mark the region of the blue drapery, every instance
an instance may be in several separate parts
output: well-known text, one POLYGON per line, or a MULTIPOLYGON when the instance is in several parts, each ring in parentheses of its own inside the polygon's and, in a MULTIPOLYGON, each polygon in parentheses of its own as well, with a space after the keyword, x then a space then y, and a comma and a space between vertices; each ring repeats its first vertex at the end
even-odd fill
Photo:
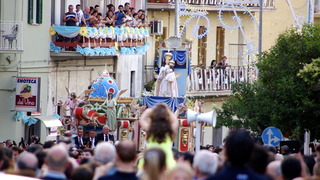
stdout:
POLYGON ((174 113, 176 110, 182 108, 178 105, 187 101, 187 98, 179 98, 161 97, 151 96, 147 96, 142 98, 142 104, 148 106, 150 108, 151 108, 157 104, 160 103, 168 104, 166 105, 171 108, 174 113))
MULTIPOLYGON (((175 60, 177 64, 180 65, 180 66, 185 64, 186 60, 186 55, 187 51, 185 50, 179 51, 175 51, 171 50, 170 53, 172 53, 173 57, 172 55, 172 59, 174 62, 175 60)), ((162 63, 166 62, 165 61, 165 57, 164 54, 168 52, 167 50, 163 50, 162 53, 162 63)))

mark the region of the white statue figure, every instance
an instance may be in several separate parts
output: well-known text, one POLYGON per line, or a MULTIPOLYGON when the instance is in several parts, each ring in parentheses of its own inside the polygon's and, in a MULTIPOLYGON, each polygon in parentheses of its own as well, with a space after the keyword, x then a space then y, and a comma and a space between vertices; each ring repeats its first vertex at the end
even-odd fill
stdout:
POLYGON ((172 54, 168 52, 164 54, 166 61, 165 60, 166 65, 160 68, 160 71, 158 76, 156 76, 157 80, 155 90, 155 96, 170 97, 175 98, 173 97, 178 97, 178 85, 176 80, 176 76, 174 70, 174 61, 172 60, 170 60, 172 56, 172 54))

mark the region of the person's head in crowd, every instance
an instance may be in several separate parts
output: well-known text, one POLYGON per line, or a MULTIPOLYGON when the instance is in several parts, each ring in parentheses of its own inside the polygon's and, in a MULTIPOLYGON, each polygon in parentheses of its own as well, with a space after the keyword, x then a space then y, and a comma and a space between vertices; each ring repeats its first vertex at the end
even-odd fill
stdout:
MULTIPOLYGON (((84 138, 88 138, 89 136, 89 132, 87 132, 84 134, 84 138)), ((103 15, 101 13, 97 13, 99 14, 97 15, 101 17, 103 15)))
POLYGON ((23 151, 20 147, 14 146, 16 147, 12 147, 13 153, 13 158, 16 162, 19 156, 23 151))
POLYGON ((303 159, 307 168, 307 171, 309 175, 313 175, 313 168, 316 163, 314 157, 312 156, 303 156, 303 159))
POLYGON ((115 6, 112 4, 111 4, 107 5, 108 11, 110 11, 110 10, 114 12, 115 12, 115 6))
POLYGON ((281 164, 281 171, 283 180, 291 180, 297 177, 300 177, 301 175, 301 166, 300 161, 295 157, 291 157, 289 156, 285 158, 284 159, 281 164))
MULTIPOLYGON (((102 13, 98 13, 97 15, 97 19, 100 20, 102 17, 102 13)), ((89 137, 89 134, 88 135, 89 137)))
POLYGON ((89 14, 91 15, 95 9, 94 8, 93 6, 90 6, 90 9, 89 14))
POLYGON ((5 149, 5 154, 10 160, 14 160, 13 151, 11 148, 5 148, 4 151, 5 149))
POLYGON ((137 20, 138 20, 138 13, 134 13, 133 16, 134 19, 137 20))
POLYGON ((99 12, 100 8, 100 6, 99 5, 95 5, 94 9, 98 12, 99 12))
POLYGON ((209 145, 208 149, 211 153, 212 151, 213 153, 214 147, 213 145, 209 145))
POLYGON ((0 148, 6 147, 5 146, 5 145, 4 141, 0 141, 0 148))
POLYGON ((79 164, 80 160, 81 162, 82 156, 83 151, 81 149, 77 149, 78 155, 76 159, 79 164))
POLYGON ((249 166, 256 172, 260 174, 264 174, 266 170, 267 166, 269 162, 269 155, 267 151, 261 146, 256 144, 254 147, 254 149, 249 162, 249 166))
POLYGON ((218 158, 213 153, 206 150, 201 150, 195 154, 193 162, 193 166, 197 179, 204 178, 206 178, 216 173, 218 166, 218 158))
POLYGON ((123 11, 123 5, 119 5, 118 7, 118 11, 121 12, 123 11))
POLYGON ((156 180, 160 180, 162 176, 163 176, 166 169, 166 155, 162 149, 158 148, 151 148, 147 150, 146 150, 144 154, 144 165, 143 167, 144 171, 143 176, 146 177, 141 179, 156 180))
POLYGON ((41 169, 43 164, 44 164, 47 154, 45 150, 41 149, 38 150, 34 153, 37 158, 38 162, 38 169, 41 169))
POLYGON ((173 133, 174 133, 171 127, 170 116, 170 111, 165 104, 160 103, 158 104, 152 108, 152 113, 150 113, 150 118, 151 120, 150 127, 147 133, 147 137, 145 138, 149 139, 149 138, 154 141, 156 141, 159 143, 160 143, 164 142, 166 137, 169 136, 169 137, 173 137, 173 133))
POLYGON ((288 155, 290 155, 291 154, 290 149, 287 145, 283 145, 282 147, 281 145, 281 154, 285 156, 288 155))
POLYGON ((222 147, 221 149, 218 145, 213 151, 214 153, 219 154, 220 154, 221 150, 222 152, 222 147))
POLYGON ((107 142, 100 142, 102 143, 98 143, 94 151, 94 156, 96 161, 103 163, 101 164, 106 164, 112 161, 114 161, 116 155, 116 151, 114 146, 111 143, 107 142))
POLYGON ((225 62, 227 61, 227 57, 226 56, 222 56, 222 61, 225 62))
POLYGON ((94 154, 92 149, 86 148, 83 150, 82 158, 85 159, 91 159, 89 158, 93 157, 94 154))
POLYGON ((5 143, 7 148, 11 147, 12 143, 12 142, 9 138, 8 141, 7 139, 5 143))
POLYGON ((29 174, 31 177, 35 177, 36 176, 36 172, 38 168, 38 161, 37 157, 33 154, 28 152, 25 152, 21 154, 18 159, 16 165, 18 172, 25 173, 22 171, 30 172, 31 169, 32 173, 31 174, 27 173, 25 175, 29 174))
POLYGON ((72 180, 92 180, 93 176, 93 172, 91 168, 87 165, 81 165, 75 169, 72 174, 72 180))
POLYGON ((83 129, 81 128, 79 128, 77 132, 78 137, 82 137, 83 135, 83 129))
POLYGON ((57 146, 54 146, 48 151, 46 159, 46 163, 48 167, 49 170, 54 171, 60 172, 64 173, 66 169, 67 164, 68 154, 66 150, 63 146, 59 145, 55 145, 57 146))
POLYGON ((138 11, 138 16, 140 20, 141 18, 141 16, 144 12, 144 10, 140 9, 138 11))
POLYGON ((226 152, 225 156, 227 157, 227 161, 233 165, 239 166, 243 166, 247 163, 249 162, 252 152, 254 148, 254 143, 248 132, 242 130, 239 130, 235 131, 231 131, 226 141, 225 150, 226 148, 225 154, 226 152))
POLYGON ((130 3, 128 2, 127 1, 124 5, 124 9, 128 11, 130 8, 130 3))
POLYGON ((73 5, 69 5, 68 7, 69 13, 73 13, 74 9, 73 5))
POLYGON ((54 146, 55 143, 52 141, 46 141, 43 145, 44 150, 45 149, 49 149, 53 146, 54 146))
POLYGON ((145 23, 146 18, 145 20, 145 14, 141 14, 140 18, 143 23, 145 23))
POLYGON ((40 145, 38 144, 34 144, 25 149, 25 151, 32 153, 33 153, 39 149, 43 149, 44 148, 40 145))
POLYGON ((122 140, 116 147, 116 153, 117 151, 116 158, 117 163, 119 162, 124 163, 128 163, 133 164, 136 158, 136 147, 134 143, 132 141, 128 140, 122 140))
POLYGON ((90 12, 90 7, 88 6, 86 6, 84 10, 85 15, 86 14, 89 14, 90 12))
POLYGON ((93 138, 97 135, 96 134, 95 130, 91 129, 89 133, 89 137, 93 138))
POLYGON ((191 167, 186 164, 182 163, 178 163, 176 166, 169 170, 166 176, 166 180, 193 180, 193 172, 191 167))
POLYGON ((107 13, 107 17, 111 19, 114 15, 114 12, 111 10, 110 9, 107 13))
POLYGON ((137 13, 135 8, 134 7, 130 7, 131 13, 133 14, 137 13))
POLYGON ((191 167, 193 166, 194 154, 188 151, 186 152, 184 152, 182 158, 183 156, 183 161, 188 163, 191 167))
POLYGON ((269 163, 266 170, 266 175, 270 177, 271 178, 273 179, 271 180, 280 180, 281 178, 281 161, 273 161, 269 163))
POLYGON ((81 9, 81 6, 82 5, 78 4, 76 6, 76 10, 78 13, 81 9))
POLYGON ((103 127, 103 134, 108 135, 109 133, 109 127, 110 126, 106 125, 104 126, 103 127))

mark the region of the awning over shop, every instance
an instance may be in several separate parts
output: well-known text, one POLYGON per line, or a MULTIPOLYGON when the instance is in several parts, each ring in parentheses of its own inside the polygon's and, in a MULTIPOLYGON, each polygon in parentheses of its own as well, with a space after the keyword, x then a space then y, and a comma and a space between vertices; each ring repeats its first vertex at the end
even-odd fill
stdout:
POLYGON ((62 126, 62 124, 60 120, 53 116, 32 116, 35 118, 40 120, 44 123, 47 128, 54 127, 58 127, 62 126))

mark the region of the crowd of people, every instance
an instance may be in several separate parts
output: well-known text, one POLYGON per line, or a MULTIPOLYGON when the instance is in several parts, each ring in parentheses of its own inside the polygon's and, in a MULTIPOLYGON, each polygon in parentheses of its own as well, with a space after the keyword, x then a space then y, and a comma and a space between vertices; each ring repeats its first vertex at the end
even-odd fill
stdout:
POLYGON ((65 22, 66 26, 83 26, 94 27, 117 26, 121 26, 140 27, 144 27, 148 26, 148 22, 145 15, 145 11, 141 9, 137 10, 133 7, 131 7, 129 2, 125 2, 124 6, 119 4, 117 12, 114 5, 112 4, 107 5, 107 10, 105 14, 101 13, 99 5, 95 5, 95 7, 90 6, 92 7, 86 6, 83 11, 80 4, 77 4, 75 10, 73 5, 68 5, 68 12, 64 13, 63 22, 65 22))
POLYGON ((145 110, 140 119, 140 125, 147 132, 148 148, 142 152, 137 151, 136 144, 129 140, 123 140, 116 144, 109 142, 115 139, 108 133, 108 126, 104 126, 103 132, 95 136, 94 130, 90 131, 88 138, 84 139, 82 130, 78 130, 78 136, 73 138, 73 142, 67 139, 63 139, 59 142, 49 141, 41 144, 36 136, 28 147, 22 148, 9 140, 5 142, 0 142, 0 179, 3 174, 14 174, 35 177, 46 180, 121 180, 195 180, 279 180, 320 179, 320 146, 315 147, 315 153, 309 156, 301 155, 304 153, 292 154, 288 146, 283 146, 280 153, 273 146, 262 146, 254 143, 253 139, 247 131, 241 130, 231 131, 223 144, 215 148, 209 145, 198 152, 179 152, 172 147, 173 138, 177 132, 178 120, 165 104, 159 104, 154 107, 145 110))

